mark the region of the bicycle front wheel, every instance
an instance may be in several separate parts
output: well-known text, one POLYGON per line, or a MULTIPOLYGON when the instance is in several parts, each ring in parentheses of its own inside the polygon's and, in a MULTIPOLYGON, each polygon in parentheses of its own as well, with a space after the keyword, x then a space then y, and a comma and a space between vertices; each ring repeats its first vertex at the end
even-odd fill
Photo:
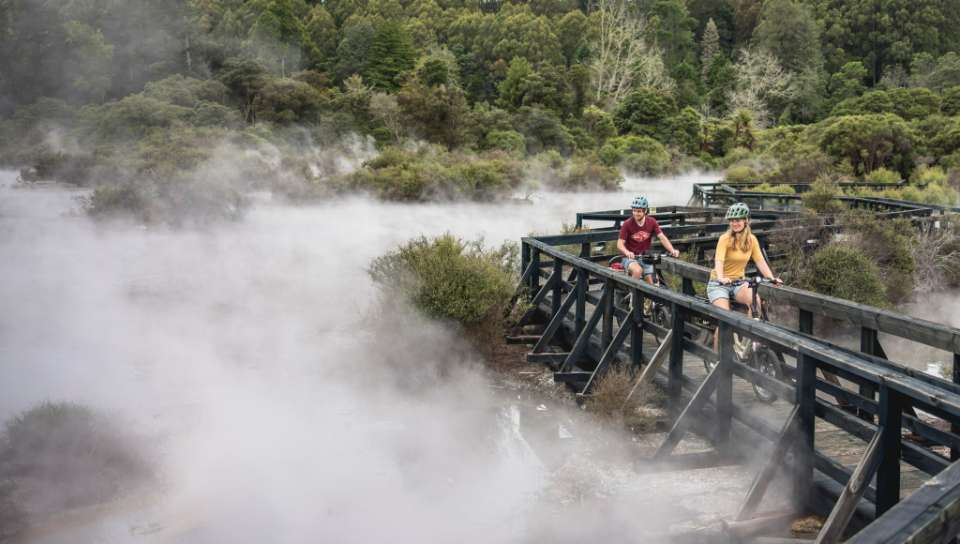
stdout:
MULTIPOLYGON (((752 354, 751 366, 762 374, 772 379, 779 380, 783 377, 779 360, 776 354, 769 347, 761 347, 752 354)), ((752 386, 756 396, 761 402, 767 403, 771 403, 777 400, 777 396, 775 392, 763 386, 756 382, 752 382, 752 386)))

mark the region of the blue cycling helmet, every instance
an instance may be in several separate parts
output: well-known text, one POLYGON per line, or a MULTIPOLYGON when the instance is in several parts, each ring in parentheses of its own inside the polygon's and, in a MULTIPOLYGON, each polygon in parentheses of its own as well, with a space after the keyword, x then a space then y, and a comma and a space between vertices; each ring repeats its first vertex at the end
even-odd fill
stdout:
POLYGON ((643 196, 638 196, 633 199, 631 204, 631 208, 634 209, 642 208, 643 209, 649 209, 649 204, 647 198, 643 196))

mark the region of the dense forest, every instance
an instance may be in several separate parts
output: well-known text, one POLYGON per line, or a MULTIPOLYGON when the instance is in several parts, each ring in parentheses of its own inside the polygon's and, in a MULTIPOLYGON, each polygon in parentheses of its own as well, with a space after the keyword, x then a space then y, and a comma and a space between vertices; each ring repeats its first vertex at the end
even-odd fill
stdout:
POLYGON ((168 0, 0 0, 0 163, 23 168, 23 179, 51 179, 96 186, 91 210, 131 209, 161 214, 190 205, 216 214, 237 212, 245 190, 263 188, 294 198, 310 198, 359 189, 387 199, 495 198, 532 179, 559 189, 618 186, 623 172, 657 176, 689 169, 726 169, 728 178, 781 182, 857 177, 883 181, 910 179, 907 198, 955 204, 960 159, 960 0, 693 0, 477 2, 470 0, 168 0))

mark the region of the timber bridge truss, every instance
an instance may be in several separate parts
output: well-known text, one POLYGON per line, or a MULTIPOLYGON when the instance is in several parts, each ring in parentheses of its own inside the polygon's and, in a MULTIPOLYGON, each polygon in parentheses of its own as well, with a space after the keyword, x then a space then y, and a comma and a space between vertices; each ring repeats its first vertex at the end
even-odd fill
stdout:
MULTIPOLYGON (((953 542, 960 530, 960 329, 795 288, 760 286, 761 296, 791 318, 773 324, 714 307, 698 294, 709 277, 709 257, 725 227, 722 208, 707 206, 739 200, 751 203, 753 230, 775 263, 778 249, 769 242, 775 234, 797 229, 798 213, 789 209, 795 195, 750 192, 749 185, 704 184, 695 186, 691 203, 700 207, 669 207, 650 210, 677 248, 695 256, 693 263, 664 257, 659 268, 676 289, 652 286, 606 266, 621 222, 630 217, 630 209, 577 214, 577 232, 522 238, 519 295, 526 295, 529 305, 511 342, 531 345, 527 360, 552 366, 555 381, 568 384, 580 397, 588 396, 602 375, 614 365, 629 365, 636 373, 634 390, 655 381, 666 391, 672 426, 651 460, 673 467, 702 467, 736 463, 755 451, 766 451, 766 459, 733 519, 724 524, 726 537, 744 541, 787 542, 762 534, 798 514, 814 512, 827 518, 817 542, 953 542), (784 379, 774 379, 738 361, 733 352, 734 333, 759 340, 784 357, 784 379), (947 362, 948 377, 937 377, 889 359, 881 342, 907 342, 912 352, 928 350, 947 362), (759 512, 762 501, 774 477, 788 480, 794 505, 788 512, 759 512), (843 324, 860 333, 859 351, 814 337, 814 324, 843 324), (709 452, 674 453, 686 433, 695 433, 713 445, 709 452), (656 323, 643 314, 645 298, 669 307, 669 323, 656 323), (748 392, 750 381, 776 393, 779 401, 761 407, 748 392), (719 330, 719 353, 712 351, 712 329, 719 330), (703 359, 720 361, 708 371, 703 359)), ((886 199, 846 197, 847 204, 884 217, 907 217, 919 228, 939 228, 942 216, 959 210, 886 199)))

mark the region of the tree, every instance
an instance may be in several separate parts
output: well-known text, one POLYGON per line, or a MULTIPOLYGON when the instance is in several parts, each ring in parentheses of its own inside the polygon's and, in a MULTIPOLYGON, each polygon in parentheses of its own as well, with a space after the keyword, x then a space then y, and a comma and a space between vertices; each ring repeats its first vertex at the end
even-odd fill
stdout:
POLYGON ((668 119, 677 113, 677 106, 672 96, 652 88, 645 87, 632 92, 619 106, 614 114, 614 123, 621 134, 633 134, 649 136, 662 140, 667 140, 670 129, 668 119))
POLYGON ((822 66, 822 56, 820 50, 820 39, 818 26, 811 9, 796 0, 770 0, 764 3, 753 38, 756 44, 775 55, 783 67, 790 72, 797 73, 809 70, 818 71, 822 66))
POLYGON ((853 0, 842 2, 831 0, 810 0, 823 31, 823 48, 829 72, 836 71, 846 63, 859 60, 863 62, 869 79, 873 83, 878 82, 888 68, 898 65, 908 66, 916 53, 927 53, 937 56, 956 48, 958 40, 955 29, 960 25, 960 12, 954 2, 934 0, 853 0))
POLYGON ((912 66, 910 81, 913 86, 926 87, 936 92, 940 92, 944 89, 960 84, 960 56, 953 52, 949 52, 934 61, 932 56, 925 54, 915 56, 912 66))
POLYGON ((111 83, 111 76, 114 47, 106 41, 103 35, 99 30, 95 30, 88 25, 75 21, 69 21, 63 24, 66 36, 66 43, 70 52, 70 59, 66 65, 68 77, 72 87, 84 100, 103 101, 111 83))
POLYGON ((451 148, 461 145, 464 138, 469 110, 466 98, 462 89, 457 84, 445 84, 429 85, 417 77, 412 77, 402 86, 397 94, 397 102, 413 131, 429 141, 439 143, 451 148))
POLYGON ((557 36, 560 43, 564 58, 568 67, 576 62, 582 61, 589 49, 587 43, 589 27, 589 20, 580 10, 567 12, 557 23, 557 36))
POLYGON ((707 73, 714 58, 720 51, 719 36, 717 26, 711 17, 706 25, 701 42, 701 77, 706 80, 707 73))
POLYGON ((370 53, 371 44, 377 32, 372 21, 366 18, 359 18, 342 30, 343 36, 337 48, 337 59, 335 70, 338 80, 346 80, 350 75, 366 73, 371 58, 370 53))
POLYGON ((650 29, 652 33, 652 41, 664 49, 664 61, 668 67, 674 67, 683 62, 695 63, 693 31, 696 25, 696 20, 689 16, 685 2, 681 0, 655 0, 649 15, 650 29))
POLYGON ((660 50, 646 41, 647 23, 645 18, 632 12, 625 0, 599 0, 597 8, 591 15, 596 31, 596 41, 592 48, 595 53, 591 68, 593 79, 593 100, 608 109, 620 101, 636 86, 648 86, 660 89, 668 89, 672 87, 660 50))
POLYGON ((780 65, 776 58, 765 50, 753 49, 742 49, 734 70, 737 78, 736 86, 729 97, 730 107, 734 110, 744 110, 750 113, 750 117, 759 128, 766 128, 773 120, 771 114, 774 109, 782 109, 790 98, 790 76, 780 65))
POLYGON ((862 94, 866 87, 864 83, 868 73, 862 62, 856 61, 845 64, 840 70, 831 76, 828 86, 828 91, 832 100, 836 102, 848 98, 856 97, 862 94))
POLYGON ((322 5, 312 7, 304 29, 308 46, 308 56, 311 66, 325 70, 330 68, 336 56, 336 51, 338 43, 338 33, 334 19, 322 5))
POLYGON ((304 28, 293 0, 272 0, 266 3, 250 31, 250 37, 258 51, 261 58, 271 63, 278 62, 280 77, 286 77, 288 69, 292 71, 299 69, 302 58, 302 50, 305 43, 304 28))
POLYGON ((376 88, 388 90, 395 90, 400 87, 398 78, 401 74, 410 70, 414 67, 414 54, 409 37, 398 22, 386 22, 375 34, 370 49, 370 62, 364 73, 365 79, 376 88))
POLYGON ((234 58, 226 61, 221 69, 216 75, 217 79, 229 89, 239 104, 240 111, 245 122, 252 123, 256 121, 254 102, 257 96, 261 91, 268 78, 265 68, 260 64, 251 60, 234 58))
POLYGON ((913 134, 908 125, 899 117, 893 114, 870 114, 845 116, 829 119, 820 139, 821 149, 838 160, 848 161, 855 175, 862 175, 881 167, 885 167, 899 171, 902 176, 907 177, 913 165, 913 134))

